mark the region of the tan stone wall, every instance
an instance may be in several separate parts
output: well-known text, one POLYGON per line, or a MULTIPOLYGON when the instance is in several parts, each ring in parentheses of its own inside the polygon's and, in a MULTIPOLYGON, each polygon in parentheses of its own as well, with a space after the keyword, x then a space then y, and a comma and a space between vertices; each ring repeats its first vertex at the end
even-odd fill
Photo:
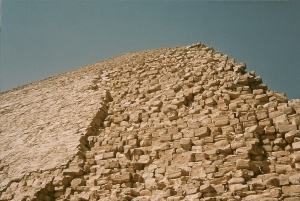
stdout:
POLYGON ((9 137, 16 144, 8 145, 1 154, 2 178, 9 178, 2 189, 0 200, 85 200, 253 200, 300 200, 300 134, 299 130, 300 118, 300 102, 296 100, 290 101, 282 94, 270 90, 254 72, 246 72, 246 63, 238 63, 202 44, 197 44, 191 46, 131 53, 91 65, 81 69, 28 86, 31 92, 28 96, 20 95, 27 87, 1 95, 0 112, 7 114, 0 120, 5 123, 0 136, 10 136, 9 133, 17 133, 15 138, 9 137), (20 172, 21 159, 10 160, 7 153, 17 157, 22 146, 31 146, 32 153, 37 153, 33 160, 37 169, 29 165, 24 165, 28 174, 15 181, 4 172, 20 172), (26 130, 33 130, 38 143, 30 142, 20 146, 18 140, 24 138, 26 130), (45 99, 33 101, 42 91, 49 89, 53 97, 44 95, 45 99), (24 121, 15 118, 23 116, 27 126, 18 128, 9 118, 9 116, 20 124, 24 121), (42 115, 42 108, 51 108, 51 116, 42 115), (28 114, 18 115, 21 106, 27 108, 28 114), (61 132, 51 132, 53 122, 58 122, 55 128, 61 132), (44 129, 40 131, 43 122, 50 122, 44 129), (55 136, 58 141, 51 143, 50 136, 55 136), (7 104, 16 99, 15 107, 7 104), (66 136, 76 136, 79 130, 78 138, 74 139, 66 136), (64 156, 69 156, 65 163, 64 156), (53 157, 54 163, 49 162, 53 157), (43 146, 41 142, 50 146, 43 146), (68 80, 61 84, 63 79, 68 80), (46 103, 53 102, 52 106, 46 103))

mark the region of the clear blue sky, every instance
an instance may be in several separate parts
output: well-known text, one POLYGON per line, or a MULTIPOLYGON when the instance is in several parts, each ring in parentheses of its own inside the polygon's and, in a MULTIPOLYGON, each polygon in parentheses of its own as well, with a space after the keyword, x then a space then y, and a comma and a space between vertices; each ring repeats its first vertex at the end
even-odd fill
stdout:
POLYGON ((270 1, 266 2, 248 1, 232 2, 224 1, 214 2, 192 1, 129 1, 47 0, 2 0, 1 51, 0 86, 0 92, 22 85, 78 68, 82 66, 125 53, 157 48, 172 47, 202 42, 208 46, 211 46, 239 62, 246 62, 248 71, 254 70, 272 90, 286 93, 289 98, 300 98, 300 2, 280 2, 270 1))

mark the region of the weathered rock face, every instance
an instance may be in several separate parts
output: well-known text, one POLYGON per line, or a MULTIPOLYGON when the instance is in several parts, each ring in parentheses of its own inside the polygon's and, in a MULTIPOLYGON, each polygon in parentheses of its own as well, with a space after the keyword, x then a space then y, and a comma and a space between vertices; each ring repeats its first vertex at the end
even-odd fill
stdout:
POLYGON ((122 200, 291 200, 300 200, 300 101, 287 99, 284 95, 270 90, 254 72, 246 72, 246 63, 238 63, 202 44, 189 46, 127 54, 101 62, 67 73, 0 94, 0 134, 1 138, 0 155, 0 200, 122 200))

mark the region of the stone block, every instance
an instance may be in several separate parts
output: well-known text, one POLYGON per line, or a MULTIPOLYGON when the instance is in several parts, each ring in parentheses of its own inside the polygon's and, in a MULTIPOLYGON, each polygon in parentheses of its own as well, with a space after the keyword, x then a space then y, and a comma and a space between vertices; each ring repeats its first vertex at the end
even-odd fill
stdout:
POLYGON ((278 177, 272 177, 271 175, 271 177, 264 179, 267 181, 265 182, 267 187, 269 188, 278 187, 280 186, 280 181, 278 177))
POLYGON ((265 130, 265 134, 267 135, 271 135, 275 134, 276 131, 274 126, 267 126, 263 129, 265 130))
POLYGON ((288 124, 290 125, 279 125, 278 127, 279 133, 284 134, 294 130, 297 130, 297 126, 293 124, 288 124))
POLYGON ((85 181, 84 180, 79 178, 76 178, 71 181, 71 185, 72 187, 79 186, 84 186, 85 185, 85 181))
POLYGON ((257 118, 259 121, 264 119, 268 118, 268 113, 265 111, 260 111, 262 112, 257 112, 256 114, 257 118))
POLYGON ((235 150, 241 147, 245 146, 245 142, 243 141, 232 141, 230 144, 232 150, 235 150))
POLYGON ((292 185, 288 186, 283 186, 282 189, 282 193, 286 195, 299 195, 300 191, 300 185, 292 185))
POLYGON ((300 151, 298 151, 294 152, 291 156, 291 158, 292 158, 294 162, 300 162, 300 151))
POLYGON ((205 104, 208 106, 212 106, 216 105, 216 101, 211 97, 209 98, 208 98, 205 100, 205 104))
POLYGON ((132 177, 131 173, 127 172, 123 172, 122 174, 118 175, 114 174, 116 175, 111 175, 112 184, 119 184, 126 183, 131 181, 132 177))
POLYGON ((285 133, 285 140, 289 143, 293 143, 294 142, 294 138, 296 137, 300 137, 300 133, 299 130, 293 130, 287 133, 285 133))
POLYGON ((171 134, 164 134, 160 136, 160 141, 163 142, 168 142, 173 140, 173 135, 171 134))
POLYGON ((180 140, 180 145, 183 149, 188 150, 190 150, 192 146, 192 142, 190 138, 183 138, 181 139, 180 140))
POLYGON ((284 113, 280 111, 272 111, 274 112, 269 112, 269 118, 272 119, 279 116, 283 115, 284 113))
POLYGON ((251 133, 253 133, 262 134, 260 135, 264 134, 264 128, 262 126, 256 125, 255 125, 245 128, 245 131, 251 133))
POLYGON ((250 167, 250 160, 246 159, 247 160, 243 159, 238 159, 236 162, 236 168, 239 169, 249 169, 250 167))
POLYGON ((291 172, 292 171, 292 167, 289 165, 276 165, 275 168, 276 173, 279 174, 287 174, 291 172))
POLYGON ((300 184, 300 173, 291 173, 293 174, 289 175, 289 182, 294 185, 299 184, 300 184))
POLYGON ((107 152, 103 154, 103 159, 114 158, 115 156, 115 152, 107 152))
POLYGON ((195 129, 195 137, 199 137, 202 138, 210 135, 210 129, 209 128, 205 126, 206 127, 201 127, 197 129, 195 129))
POLYGON ((266 118, 267 119, 263 119, 258 122, 259 126, 265 127, 266 126, 273 126, 273 122, 272 119, 266 118))
POLYGON ((255 100, 257 100, 261 102, 266 102, 270 99, 269 98, 267 94, 259 94, 255 96, 255 100))
POLYGON ((156 188, 157 184, 155 180, 155 178, 148 178, 146 179, 145 180, 145 186, 146 190, 154 190, 156 188))
POLYGON ((229 185, 230 192, 231 191, 235 192, 238 191, 248 191, 249 189, 248 190, 248 185, 242 184, 231 184, 233 185, 229 185))
POLYGON ((266 188, 266 187, 265 183, 261 180, 253 180, 255 181, 251 181, 251 183, 249 185, 251 191, 261 190, 265 190, 266 188))
POLYGON ((219 119, 215 119, 214 122, 215 126, 219 127, 223 127, 224 126, 229 125, 229 123, 230 123, 228 118, 217 118, 219 119))
POLYGON ((292 143, 292 149, 295 151, 299 151, 300 149, 300 141, 292 143))
POLYGON ((278 146, 281 146, 282 147, 286 145, 288 143, 282 138, 277 138, 274 140, 274 144, 278 146))
POLYGON ((228 184, 231 184, 229 185, 234 184, 245 184, 245 179, 243 178, 231 178, 228 182, 228 184))
POLYGON ((63 170, 63 174, 66 175, 80 176, 83 175, 83 170, 80 168, 72 167, 74 168, 71 168, 63 170))
POLYGON ((213 164, 211 165, 209 165, 205 167, 205 173, 208 174, 213 173, 217 171, 217 166, 213 164))
POLYGON ((205 180, 206 176, 205 170, 204 169, 201 163, 197 164, 196 162, 191 169, 191 179, 196 180, 201 180, 201 181, 205 180))
POLYGON ((169 127, 167 131, 168 134, 172 135, 177 133, 181 131, 180 130, 178 127, 169 127))
POLYGON ((191 129, 196 129, 200 127, 200 123, 198 122, 190 122, 189 124, 188 122, 188 127, 191 129))
POLYGON ((205 185, 201 185, 199 191, 202 193, 211 193, 216 192, 213 186, 209 184, 203 184, 205 185))

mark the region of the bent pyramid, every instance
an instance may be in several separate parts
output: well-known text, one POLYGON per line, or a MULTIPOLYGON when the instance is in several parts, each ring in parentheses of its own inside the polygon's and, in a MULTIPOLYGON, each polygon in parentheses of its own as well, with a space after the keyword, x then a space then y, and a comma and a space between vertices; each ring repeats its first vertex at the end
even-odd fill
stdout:
POLYGON ((246 63, 239 63, 200 43, 191 46, 147 51, 126 54, 81 68, 76 70, 27 85, 0 94, 0 200, 35 201, 129 200, 140 201, 165 200, 169 201, 190 200, 222 201, 227 200, 269 200, 300 201, 300 100, 287 100, 284 94, 270 90, 254 72, 246 72, 246 63))

